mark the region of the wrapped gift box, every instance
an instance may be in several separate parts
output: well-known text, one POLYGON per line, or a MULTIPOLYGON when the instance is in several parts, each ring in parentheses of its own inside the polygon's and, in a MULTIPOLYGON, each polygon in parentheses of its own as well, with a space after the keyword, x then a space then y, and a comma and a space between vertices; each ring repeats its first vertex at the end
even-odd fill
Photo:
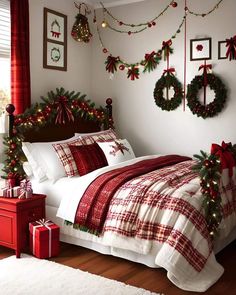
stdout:
POLYGON ((59 253, 59 236, 60 230, 59 226, 49 220, 45 221, 46 220, 40 220, 38 221, 29 223, 30 239, 30 249, 34 256, 38 258, 48 258, 53 256, 57 256, 59 253))
POLYGON ((1 195, 4 197, 11 198, 15 198, 19 196, 20 194, 20 187, 18 186, 11 188, 6 187, 6 188, 1 189, 1 195))

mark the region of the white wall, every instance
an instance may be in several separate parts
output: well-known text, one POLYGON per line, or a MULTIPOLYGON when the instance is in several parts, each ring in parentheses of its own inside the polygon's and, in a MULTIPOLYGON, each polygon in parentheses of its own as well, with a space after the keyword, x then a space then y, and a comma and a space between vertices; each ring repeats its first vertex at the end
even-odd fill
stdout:
POLYGON ((75 8, 74 1, 70 0, 29 0, 30 18, 30 54, 31 76, 31 83, 32 103, 39 100, 40 96, 45 96, 49 90, 54 90, 58 87, 63 87, 67 90, 74 90, 89 95, 91 86, 91 43, 88 44, 77 42, 70 35, 71 31, 78 9, 75 8), (67 65, 67 71, 61 71, 43 68, 43 8, 45 7, 67 15, 68 19, 68 26, 67 30, 68 40, 67 65))
MULTIPOLYGON (((116 128, 122 137, 128 138, 138 155, 153 153, 176 153, 188 155, 198 153, 200 149, 208 151, 212 142, 231 141, 236 144, 235 120, 236 102, 235 97, 236 89, 235 76, 236 72, 235 61, 218 60, 218 41, 235 35, 235 22, 236 0, 228 0, 223 2, 217 10, 207 17, 197 17, 190 15, 187 20, 187 80, 188 84, 198 73, 198 67, 203 63, 199 61, 190 61, 189 52, 189 40, 202 37, 212 37, 212 58, 213 72, 219 75, 224 82, 228 90, 228 100, 226 106, 218 116, 205 119, 192 114, 188 107, 183 112, 183 105, 174 111, 169 112, 163 111, 154 103, 153 92, 156 83, 166 66, 166 62, 162 61, 156 70, 151 73, 141 74, 139 80, 132 81, 126 78, 126 73, 118 70, 112 81, 105 69, 104 63, 106 55, 102 52, 97 37, 94 42, 92 50, 92 96, 102 103, 106 97, 112 96, 114 103, 114 115, 116 128)), ((178 1, 178 7, 169 9, 166 14, 159 18, 155 27, 138 34, 129 36, 114 32, 108 29, 102 30, 102 36, 105 45, 114 56, 119 56, 130 63, 143 60, 144 54, 160 48, 163 40, 168 40, 177 28, 183 15, 183 1, 178 1)), ((142 2, 118 7, 110 8, 113 14, 124 21, 131 23, 146 21, 157 15, 170 1, 166 0, 149 0, 142 2)), ((183 69, 184 59, 183 55, 184 37, 183 29, 173 43, 174 53, 170 58, 170 65, 175 67, 178 79, 183 83, 183 69)), ((215 0, 202 1, 188 0, 188 7, 197 12, 207 11, 217 4, 215 0)), ((100 9, 98 16, 102 14, 100 9)))

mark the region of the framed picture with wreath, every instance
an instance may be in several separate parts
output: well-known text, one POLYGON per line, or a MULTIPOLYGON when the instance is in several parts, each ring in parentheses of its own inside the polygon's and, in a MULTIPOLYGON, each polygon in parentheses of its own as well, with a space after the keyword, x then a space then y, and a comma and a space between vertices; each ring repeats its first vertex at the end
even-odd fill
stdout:
POLYGON ((47 8, 44 8, 44 22, 43 55, 43 67, 45 68, 58 70, 65 71, 67 70, 67 16, 63 14, 47 8))
POLYGON ((190 42, 190 59, 191 61, 198 60, 207 60, 211 59, 211 38, 201 38, 199 39, 191 39, 190 42))

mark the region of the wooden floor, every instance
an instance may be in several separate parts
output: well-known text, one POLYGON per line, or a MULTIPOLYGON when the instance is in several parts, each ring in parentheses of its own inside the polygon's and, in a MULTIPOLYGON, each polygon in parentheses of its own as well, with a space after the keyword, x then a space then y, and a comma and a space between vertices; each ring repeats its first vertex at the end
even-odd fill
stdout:
MULTIPOLYGON (((164 293, 166 295, 171 295, 200 294, 195 292, 188 292, 181 290, 173 285, 167 278, 165 269, 152 269, 142 265, 114 257, 113 256, 103 255, 91 250, 76 246, 64 243, 61 243, 61 252, 59 256, 51 259, 50 260, 69 266, 93 273, 108 278, 113 279, 138 287, 144 288, 154 292, 164 293)), ((217 259, 221 265, 225 268, 225 272, 218 282, 206 292, 201 294, 214 295, 236 294, 236 241, 235 241, 217 255, 217 259)), ((14 254, 14 251, 0 246, 0 260, 14 254)))

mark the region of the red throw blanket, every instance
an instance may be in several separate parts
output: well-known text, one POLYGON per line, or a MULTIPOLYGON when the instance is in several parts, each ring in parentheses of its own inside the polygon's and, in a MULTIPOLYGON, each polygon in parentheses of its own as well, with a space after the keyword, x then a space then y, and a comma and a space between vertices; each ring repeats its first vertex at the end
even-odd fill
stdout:
POLYGON ((152 171, 158 169, 185 161, 190 160, 189 157, 174 155, 169 155, 152 159, 144 160, 131 165, 120 168, 115 169, 111 171, 105 173, 97 177, 88 187, 84 193, 78 206, 75 218, 74 224, 80 225, 79 227, 98 234, 102 232, 111 200, 118 188, 126 182, 134 178, 152 171))

